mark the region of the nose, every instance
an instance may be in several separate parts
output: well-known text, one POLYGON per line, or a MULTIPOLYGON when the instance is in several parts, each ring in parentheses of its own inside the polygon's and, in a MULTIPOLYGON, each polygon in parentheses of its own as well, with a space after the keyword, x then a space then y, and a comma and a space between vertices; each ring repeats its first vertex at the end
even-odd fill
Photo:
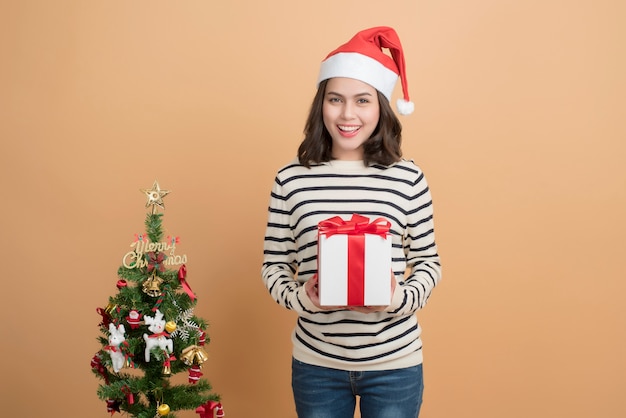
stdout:
POLYGON ((354 106, 351 102, 347 101, 343 105, 341 114, 344 119, 348 120, 353 118, 354 116, 354 106))

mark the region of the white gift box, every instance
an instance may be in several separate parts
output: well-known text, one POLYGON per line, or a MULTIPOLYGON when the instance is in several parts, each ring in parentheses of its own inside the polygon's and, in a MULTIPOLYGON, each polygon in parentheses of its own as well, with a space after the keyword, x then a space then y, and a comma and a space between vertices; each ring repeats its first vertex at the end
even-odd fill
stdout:
POLYGON ((318 233, 318 271, 320 306, 388 306, 391 301, 391 237, 388 232, 390 223, 381 217, 370 224, 368 218, 353 214, 352 220, 344 221, 338 217, 320 222, 318 233))

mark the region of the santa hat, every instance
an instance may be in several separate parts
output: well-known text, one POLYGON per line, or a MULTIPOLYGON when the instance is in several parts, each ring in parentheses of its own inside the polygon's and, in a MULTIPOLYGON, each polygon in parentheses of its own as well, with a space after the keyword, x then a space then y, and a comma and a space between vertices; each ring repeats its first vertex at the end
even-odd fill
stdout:
POLYGON ((399 114, 407 115, 413 113, 414 105, 409 98, 403 50, 398 36, 394 29, 387 27, 373 27, 359 32, 349 41, 333 51, 322 61, 318 82, 335 77, 345 77, 360 80, 372 86, 382 93, 389 101, 398 78, 400 78, 404 97, 396 102, 399 114), (383 52, 382 48, 386 48, 391 52, 391 57, 383 52))

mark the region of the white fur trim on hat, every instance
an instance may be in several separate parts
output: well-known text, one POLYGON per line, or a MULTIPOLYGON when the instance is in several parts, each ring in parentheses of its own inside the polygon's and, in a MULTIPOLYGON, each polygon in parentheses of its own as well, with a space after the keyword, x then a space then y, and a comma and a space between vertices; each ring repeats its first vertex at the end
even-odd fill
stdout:
POLYGON ((368 84, 380 91, 391 102, 391 96, 398 79, 398 74, 386 67, 378 61, 365 55, 358 53, 338 53, 329 57, 322 62, 320 72, 318 79, 318 84, 327 79, 338 77, 345 77, 359 80, 368 84))

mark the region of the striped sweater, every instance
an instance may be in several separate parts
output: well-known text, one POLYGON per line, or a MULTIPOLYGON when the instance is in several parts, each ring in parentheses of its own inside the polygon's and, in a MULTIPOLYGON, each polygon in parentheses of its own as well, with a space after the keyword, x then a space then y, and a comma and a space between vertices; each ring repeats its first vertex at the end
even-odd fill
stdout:
POLYGON ((421 328, 414 313, 425 305, 434 287, 440 279, 441 269, 435 241, 431 195, 423 172, 411 161, 402 161, 390 166, 374 165, 366 168, 362 161, 331 161, 307 168, 299 164, 296 159, 278 171, 271 193, 267 227, 264 242, 264 262, 262 268, 262 278, 271 296, 278 304, 297 313, 298 317, 292 336, 294 358, 306 363, 343 370, 380 370, 410 367, 422 363, 421 328), (366 314, 347 310, 322 310, 316 307, 307 296, 303 284, 317 272, 317 223, 336 215, 348 220, 354 212, 372 218, 384 217, 391 223, 392 249, 392 267, 398 284, 390 304, 384 312, 366 314))

